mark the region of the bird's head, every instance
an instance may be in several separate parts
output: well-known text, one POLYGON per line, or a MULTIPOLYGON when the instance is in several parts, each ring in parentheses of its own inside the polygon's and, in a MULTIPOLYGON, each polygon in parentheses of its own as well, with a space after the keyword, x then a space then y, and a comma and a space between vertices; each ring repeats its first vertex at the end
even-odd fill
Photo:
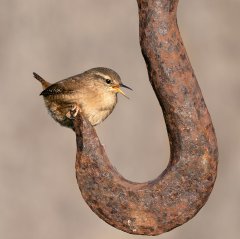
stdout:
POLYGON ((92 75, 93 78, 97 80, 97 83, 95 83, 100 85, 98 86, 107 91, 109 91, 115 93, 115 94, 120 93, 126 97, 128 98, 121 88, 126 88, 132 90, 131 88, 123 84, 119 75, 114 71, 108 68, 101 67, 97 67, 89 70, 88 73, 92 75))

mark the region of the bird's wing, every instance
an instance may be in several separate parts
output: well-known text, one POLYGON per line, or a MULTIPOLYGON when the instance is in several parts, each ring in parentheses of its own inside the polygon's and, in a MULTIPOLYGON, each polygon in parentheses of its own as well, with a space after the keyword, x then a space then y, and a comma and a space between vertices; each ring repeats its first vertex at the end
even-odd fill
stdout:
POLYGON ((70 91, 67 89, 66 88, 64 85, 58 83, 54 83, 56 84, 53 84, 44 90, 42 91, 40 95, 45 96, 60 94, 66 93, 70 91))
POLYGON ((77 84, 78 86, 79 82, 81 79, 82 78, 81 75, 75 75, 77 76, 70 77, 66 79, 62 80, 51 85, 44 90, 42 91, 40 95, 45 96, 55 95, 62 94, 70 94, 76 92, 77 84))

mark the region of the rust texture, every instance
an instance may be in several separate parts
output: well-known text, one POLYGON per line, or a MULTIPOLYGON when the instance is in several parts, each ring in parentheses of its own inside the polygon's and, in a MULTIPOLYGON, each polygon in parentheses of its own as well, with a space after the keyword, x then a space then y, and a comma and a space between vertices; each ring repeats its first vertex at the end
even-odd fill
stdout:
POLYGON ((213 126, 200 89, 194 74, 179 33, 177 24, 176 15, 178 0, 138 0, 140 24, 140 39, 142 51, 147 65, 150 81, 158 99, 163 111, 169 136, 171 152, 169 165, 157 179, 144 183, 134 183, 123 178, 113 167, 109 161, 104 149, 100 142, 94 128, 79 114, 74 122, 76 131, 77 143, 76 176, 83 197, 92 210, 102 219, 111 225, 119 229, 132 234, 158 235, 181 225, 191 219, 205 204, 213 188, 217 172, 217 161, 218 155, 217 144, 213 126))

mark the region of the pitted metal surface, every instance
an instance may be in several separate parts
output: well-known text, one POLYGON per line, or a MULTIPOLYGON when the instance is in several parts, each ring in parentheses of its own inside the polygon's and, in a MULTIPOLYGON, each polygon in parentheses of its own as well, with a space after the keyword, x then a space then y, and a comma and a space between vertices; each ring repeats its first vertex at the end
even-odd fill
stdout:
POLYGON ((98 216, 111 225, 119 229, 132 234, 158 235, 181 225, 191 219, 205 204, 213 188, 217 173, 217 162, 218 154, 216 138, 211 119, 185 49, 178 29, 176 15, 178 0, 137 0, 139 9, 140 40, 142 52, 146 62, 151 84, 162 108, 169 136, 171 153, 168 167, 164 171, 157 179, 144 183, 134 183, 123 178, 112 166, 99 140, 95 130, 87 120, 79 114, 74 122, 77 141, 76 175, 79 187, 84 199, 90 207, 98 216))

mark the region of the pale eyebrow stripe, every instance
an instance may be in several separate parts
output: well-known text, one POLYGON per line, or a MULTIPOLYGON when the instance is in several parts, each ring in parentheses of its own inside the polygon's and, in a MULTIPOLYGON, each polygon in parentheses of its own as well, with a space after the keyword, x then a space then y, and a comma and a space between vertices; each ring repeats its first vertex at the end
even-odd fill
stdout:
POLYGON ((94 74, 102 77, 105 79, 111 79, 109 76, 102 73, 97 72, 94 74))

